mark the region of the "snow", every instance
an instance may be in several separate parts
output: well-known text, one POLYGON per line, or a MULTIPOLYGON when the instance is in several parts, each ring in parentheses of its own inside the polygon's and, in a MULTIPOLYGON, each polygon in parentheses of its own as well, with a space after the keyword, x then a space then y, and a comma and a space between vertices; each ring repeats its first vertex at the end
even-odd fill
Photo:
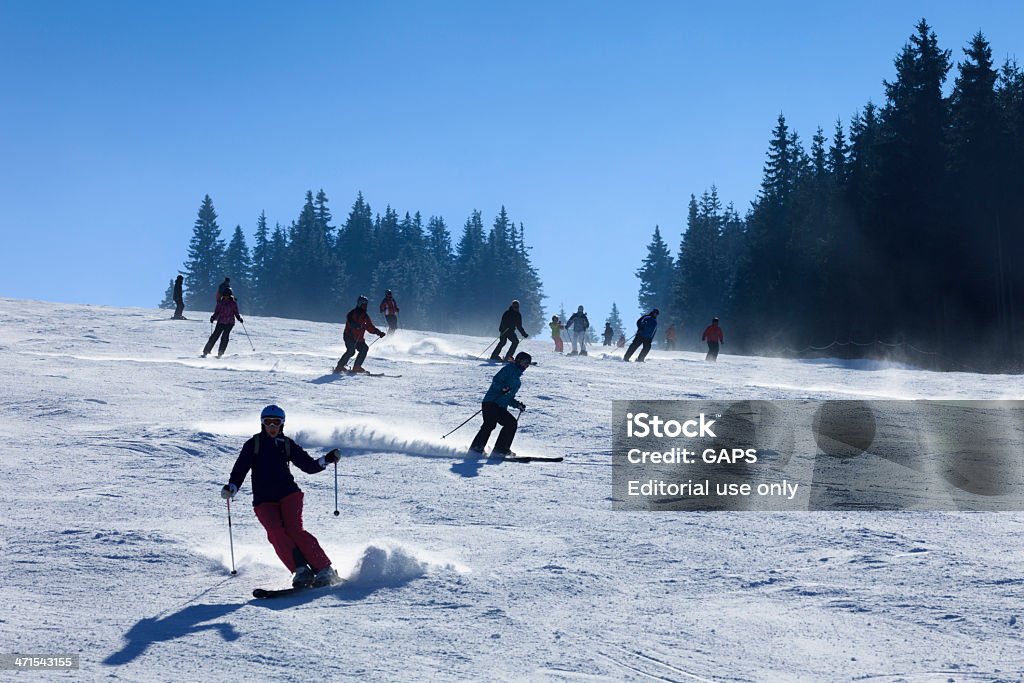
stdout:
POLYGON ((493 464, 464 457, 479 417, 444 440, 439 437, 474 413, 496 367, 476 359, 488 344, 485 338, 404 331, 373 344, 366 367, 402 377, 325 377, 342 352, 341 325, 245 316, 252 346, 239 325, 224 359, 198 357, 210 330, 207 312, 185 311, 193 320, 174 321, 164 312, 0 299, 1 400, 6 418, 0 502, 0 653, 80 653, 82 670, 45 676, 78 680, 351 680, 982 681, 1021 680, 1024 664, 1020 630, 1023 515, 1016 513, 635 513, 611 511, 611 399, 1022 398, 1020 377, 929 372, 897 365, 731 357, 706 365, 701 351, 653 352, 646 364, 625 364, 599 346, 586 358, 559 357, 541 335, 522 343, 539 364, 525 373, 519 398, 528 405, 514 446, 521 455, 566 455, 565 463, 493 464), (284 587, 289 580, 250 509, 248 481, 231 507, 237 575, 232 576, 225 502, 218 495, 245 437, 257 431, 259 409, 273 401, 287 410, 286 432, 316 456, 339 446, 340 516, 334 517, 334 470, 295 477, 305 492, 305 522, 349 582, 345 587, 273 601, 252 600, 253 587, 284 587))

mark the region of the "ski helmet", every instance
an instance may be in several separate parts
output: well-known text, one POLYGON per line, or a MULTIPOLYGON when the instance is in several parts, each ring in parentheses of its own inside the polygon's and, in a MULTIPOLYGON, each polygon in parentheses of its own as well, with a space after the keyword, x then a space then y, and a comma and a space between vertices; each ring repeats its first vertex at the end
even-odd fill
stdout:
POLYGON ((516 299, 513 299, 511 303, 512 306, 517 306, 521 303, 516 299))
POLYGON ((223 296, 229 296, 227 297, 233 296, 233 290, 229 287, 228 287, 223 290, 223 296))
POLYGON ((655 308, 651 310, 651 315, 657 315, 660 313, 659 309, 655 308))
POLYGON ((392 295, 392 290, 388 289, 387 291, 386 289, 386 295, 392 295))
POLYGON ((584 311, 584 307, 581 305, 580 305, 577 310, 578 313, 583 313, 584 311))
POLYGON ((515 363, 519 364, 523 364, 530 365, 532 362, 532 357, 528 352, 523 351, 518 353, 515 357, 515 363))
POLYGON ((262 410, 260 418, 261 420, 268 417, 276 417, 281 419, 283 424, 285 420, 285 411, 275 404, 268 405, 262 410))
POLYGON ((357 306, 360 306, 364 304, 368 304, 369 302, 368 297, 362 295, 358 297, 357 302, 357 306))

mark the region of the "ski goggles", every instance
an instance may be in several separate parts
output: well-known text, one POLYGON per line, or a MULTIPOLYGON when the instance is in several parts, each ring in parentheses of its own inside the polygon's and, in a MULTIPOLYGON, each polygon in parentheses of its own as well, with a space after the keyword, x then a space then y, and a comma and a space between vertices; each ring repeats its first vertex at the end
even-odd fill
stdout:
POLYGON ((283 420, 280 418, 272 417, 268 417, 261 420, 264 426, 280 426, 283 424, 283 420))

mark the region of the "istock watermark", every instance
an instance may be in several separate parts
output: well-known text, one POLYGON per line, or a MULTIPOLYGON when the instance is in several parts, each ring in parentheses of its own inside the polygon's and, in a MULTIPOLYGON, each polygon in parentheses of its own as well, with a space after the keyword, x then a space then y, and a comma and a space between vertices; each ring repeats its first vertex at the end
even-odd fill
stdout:
POLYGON ((613 510, 761 511, 870 510, 1024 511, 1024 401, 613 401, 613 510))

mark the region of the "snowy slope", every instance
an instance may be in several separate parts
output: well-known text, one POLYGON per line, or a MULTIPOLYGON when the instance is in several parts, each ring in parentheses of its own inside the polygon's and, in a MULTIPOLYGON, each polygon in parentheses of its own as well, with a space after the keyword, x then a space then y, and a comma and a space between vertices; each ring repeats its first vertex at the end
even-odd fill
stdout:
POLYGON ((1020 377, 934 373, 884 365, 729 357, 711 366, 699 352, 653 353, 647 365, 620 363, 620 356, 557 357, 543 338, 523 343, 540 364, 525 373, 520 398, 528 405, 516 443, 519 453, 566 455, 564 464, 479 464, 463 458, 479 419, 442 441, 439 437, 473 413, 496 368, 476 360, 488 339, 407 331, 373 344, 367 366, 401 378, 324 377, 341 353, 341 326, 246 316, 254 351, 239 325, 225 359, 198 358, 210 327, 203 312, 186 312, 194 320, 170 321, 166 311, 78 306, 0 299, 0 402, 5 420, 0 496, 0 653, 80 653, 83 668, 72 673, 22 673, 17 679, 131 680, 364 680, 969 681, 1020 680, 1024 671, 1021 616, 1024 515, 927 513, 631 513, 611 511, 610 422, 612 398, 1022 398, 1020 377), (258 412, 269 401, 288 410, 286 431, 315 455, 340 446, 341 516, 334 517, 333 472, 296 476, 306 493, 305 521, 350 584, 340 589, 271 602, 252 601, 251 588, 285 586, 288 579, 250 509, 248 481, 232 507, 238 575, 231 577, 226 509, 218 493, 245 438, 259 429, 258 412))

